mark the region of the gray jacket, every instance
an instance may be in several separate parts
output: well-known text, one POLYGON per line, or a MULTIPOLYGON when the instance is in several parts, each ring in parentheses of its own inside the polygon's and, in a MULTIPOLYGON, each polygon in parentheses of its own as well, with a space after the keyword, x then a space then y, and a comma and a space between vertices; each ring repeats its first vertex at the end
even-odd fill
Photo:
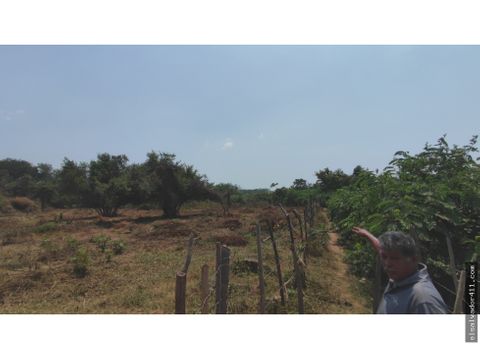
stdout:
POLYGON ((390 279, 388 284, 385 290, 376 314, 444 314, 448 313, 447 307, 438 291, 434 286, 429 275, 425 264, 420 263, 419 268, 414 274, 400 281, 396 282, 390 279))

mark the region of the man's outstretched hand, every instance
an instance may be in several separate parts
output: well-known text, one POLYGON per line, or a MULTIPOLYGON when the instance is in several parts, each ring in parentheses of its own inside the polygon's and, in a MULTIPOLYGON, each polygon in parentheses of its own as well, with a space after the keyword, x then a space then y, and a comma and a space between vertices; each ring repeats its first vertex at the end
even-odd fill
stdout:
POLYGON ((380 252, 380 244, 378 239, 367 230, 360 227, 353 227, 352 230, 354 233, 360 236, 367 238, 370 242, 377 252, 380 252))
POLYGON ((367 239, 370 235, 371 237, 371 233, 365 229, 358 227, 353 227, 352 231, 357 234, 363 237, 367 237, 367 239))

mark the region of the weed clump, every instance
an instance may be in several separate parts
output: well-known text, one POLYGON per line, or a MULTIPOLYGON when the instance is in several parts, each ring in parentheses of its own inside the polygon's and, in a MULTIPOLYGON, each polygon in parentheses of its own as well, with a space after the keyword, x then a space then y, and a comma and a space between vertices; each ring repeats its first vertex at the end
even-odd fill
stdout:
POLYGON ((124 253, 125 249, 125 245, 121 240, 117 240, 112 243, 112 250, 114 255, 119 255, 123 253, 124 253))
POLYGON ((71 236, 69 236, 66 241, 66 245, 65 247, 67 252, 71 253, 75 253, 78 249, 79 247, 79 243, 77 239, 71 236))
POLYGON ((91 242, 97 245, 97 246, 103 254, 106 250, 108 245, 111 240, 112 239, 108 236, 104 235, 100 235, 92 237, 91 242))
POLYGON ((109 236, 105 235, 100 235, 92 237, 91 242, 97 245, 101 252, 107 255, 107 260, 111 260, 111 254, 118 255, 124 253, 126 247, 123 241, 119 240, 113 240, 109 236))
POLYGON ((37 226, 34 230, 34 232, 39 233, 45 233, 55 231, 57 228, 57 223, 53 222, 48 222, 37 226))
POLYGON ((88 269, 90 262, 90 257, 88 253, 86 248, 82 247, 78 248, 75 254, 76 255, 71 258, 71 260, 73 264, 73 273, 76 277, 81 278, 85 277, 88 273, 88 269))

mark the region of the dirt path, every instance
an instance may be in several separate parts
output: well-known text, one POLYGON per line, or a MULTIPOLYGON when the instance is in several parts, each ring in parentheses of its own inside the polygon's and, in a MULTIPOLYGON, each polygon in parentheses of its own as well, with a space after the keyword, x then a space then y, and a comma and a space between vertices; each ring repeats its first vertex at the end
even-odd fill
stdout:
MULTIPOLYGON (((319 269, 323 274, 325 281, 321 281, 321 285, 327 288, 330 297, 336 299, 334 307, 328 309, 328 312, 332 311, 336 313, 352 313, 356 314, 367 313, 371 313, 371 299, 368 299, 369 294, 365 292, 365 286, 353 275, 349 271, 348 266, 345 262, 344 257, 345 257, 343 248, 338 243, 339 234, 333 232, 329 232, 329 242, 326 248, 326 252, 319 261, 319 269)), ((328 227, 330 227, 329 221, 325 213, 320 213, 328 227)))

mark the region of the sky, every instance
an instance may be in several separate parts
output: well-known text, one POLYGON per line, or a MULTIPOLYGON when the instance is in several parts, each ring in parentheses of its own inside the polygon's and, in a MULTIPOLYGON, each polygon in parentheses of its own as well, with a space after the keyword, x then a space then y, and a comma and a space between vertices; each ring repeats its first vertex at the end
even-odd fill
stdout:
POLYGON ((266 188, 273 182, 289 187, 297 177, 315 182, 315 172, 326 167, 351 173, 356 164, 382 171, 398 149, 418 153, 426 143, 434 143, 445 133, 450 144, 466 145, 473 135, 480 133, 480 46, 220 46, 78 46, 2 46, 0 53, 0 157, 26 160, 32 163, 50 163, 56 168, 60 167, 64 157, 77 161, 90 161, 103 152, 127 155, 131 163, 142 163, 150 151, 175 153, 179 161, 192 165, 212 182, 230 182, 245 189, 266 188))

